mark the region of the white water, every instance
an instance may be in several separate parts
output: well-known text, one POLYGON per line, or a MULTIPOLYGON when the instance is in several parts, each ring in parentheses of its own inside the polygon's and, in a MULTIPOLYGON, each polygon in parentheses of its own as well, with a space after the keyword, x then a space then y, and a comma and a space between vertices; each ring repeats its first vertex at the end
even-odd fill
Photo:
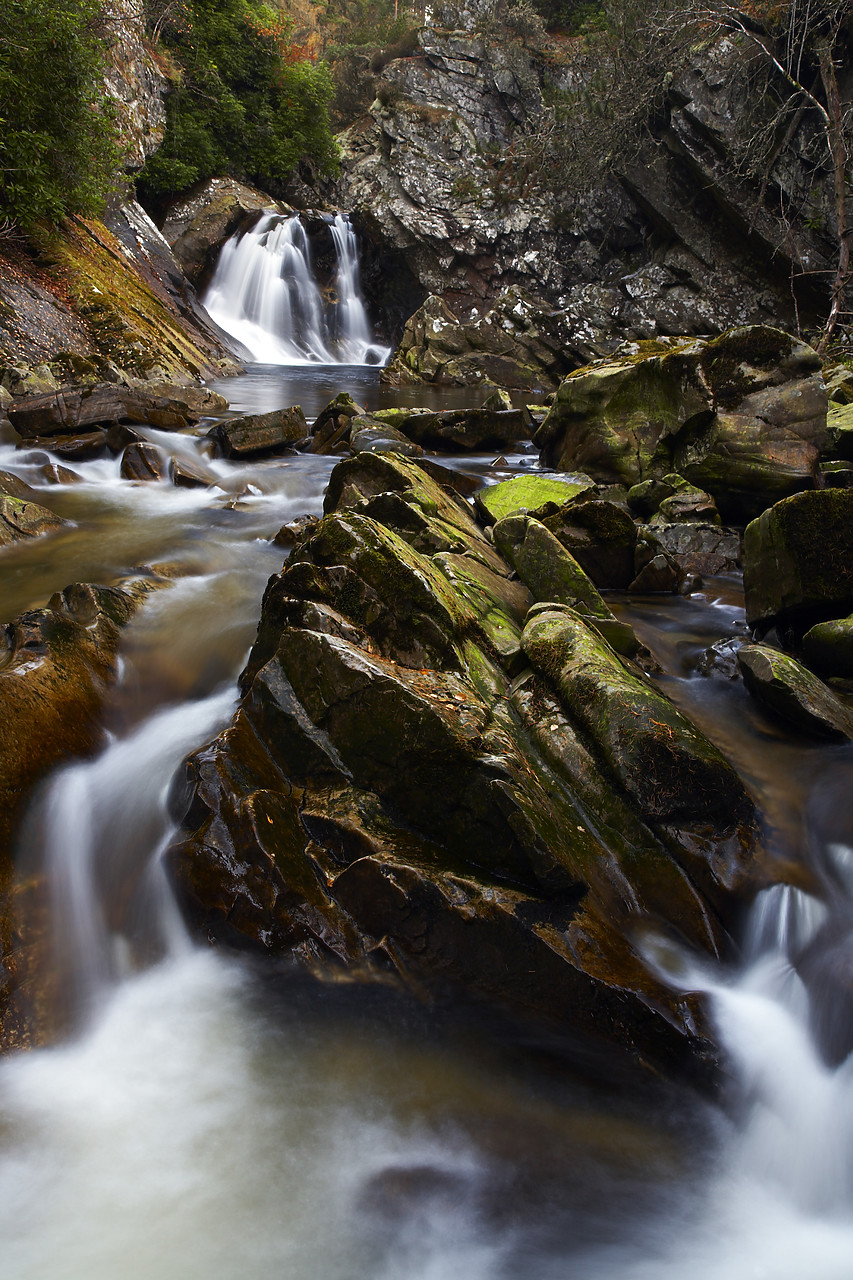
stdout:
POLYGON ((337 256, 334 303, 325 304, 315 277, 308 238, 299 217, 268 213, 249 232, 235 234, 224 246, 203 303, 212 317, 228 333, 238 340, 259 363, 291 365, 309 363, 367 365, 384 365, 391 351, 375 342, 361 295, 356 237, 349 219, 338 213, 329 226, 337 256))

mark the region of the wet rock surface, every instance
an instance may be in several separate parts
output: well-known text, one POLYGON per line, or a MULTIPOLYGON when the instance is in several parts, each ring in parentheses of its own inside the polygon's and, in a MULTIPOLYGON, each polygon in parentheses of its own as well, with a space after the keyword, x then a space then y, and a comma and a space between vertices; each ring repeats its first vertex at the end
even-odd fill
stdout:
POLYGON ((765 645, 744 645, 738 650, 737 660, 748 689, 759 702, 789 725, 810 735, 848 740, 853 738, 853 712, 819 679, 792 657, 765 645))
POLYGON ((642 959, 641 937, 647 929, 673 930, 703 952, 726 952, 728 923, 759 882, 757 825, 752 802, 726 760, 629 659, 618 656, 606 639, 611 612, 555 535, 527 516, 511 517, 487 540, 464 500, 401 455, 362 453, 339 464, 331 476, 323 520, 300 531, 286 566, 268 585, 258 635, 241 681, 242 701, 230 727, 188 761, 181 835, 167 856, 187 915, 214 940, 291 954, 310 967, 389 971, 434 993, 454 985, 503 1008, 627 1045, 640 1060, 671 1071, 704 1069, 714 1054, 701 1010, 692 998, 663 986, 642 959), (539 543, 547 561, 562 563, 567 583, 561 603, 549 602, 539 543))

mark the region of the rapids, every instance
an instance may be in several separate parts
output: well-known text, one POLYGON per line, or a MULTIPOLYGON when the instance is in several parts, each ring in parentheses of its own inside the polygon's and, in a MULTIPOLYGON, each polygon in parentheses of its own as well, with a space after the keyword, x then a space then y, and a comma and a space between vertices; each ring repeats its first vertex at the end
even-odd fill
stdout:
MULTIPOLYGON (((75 464, 77 483, 50 487, 47 503, 74 524, 44 539, 5 548, 0 565, 4 616, 11 618, 73 580, 118 581, 142 562, 173 565, 174 582, 149 596, 124 633, 120 677, 104 711, 109 740, 100 756, 59 771, 36 797, 20 849, 21 873, 44 866, 52 882, 53 958, 70 1032, 49 1048, 10 1056, 0 1063, 0 1279, 7 1280, 472 1280, 847 1280, 853 1270, 853 1010, 847 994, 853 920, 853 823, 850 816, 851 749, 804 745, 763 722, 722 667, 700 675, 704 652, 743 631, 738 581, 726 579, 697 597, 631 602, 632 620, 666 667, 665 687, 734 758, 760 799, 775 857, 797 866, 797 888, 769 889, 744 925, 742 966, 719 971, 649 940, 649 955, 675 984, 708 991, 730 1059, 729 1080, 718 1105, 675 1086, 640 1082, 623 1068, 466 1009, 430 1009, 392 989, 319 984, 283 964, 212 953, 187 937, 157 862, 170 833, 166 796, 180 760, 230 718, 237 676, 254 635, 264 583, 282 561, 269 539, 286 519, 319 509, 333 460, 304 455, 239 465, 210 457, 204 436, 176 436, 143 427, 143 435, 206 470, 212 487, 200 492, 122 480, 112 459, 75 464)), ((221 387, 238 412, 300 401, 311 416, 340 389, 373 406, 383 394, 367 369, 258 367, 221 387)), ((0 443, 0 466, 39 487, 43 457, 0 443)), ((522 452, 491 473, 487 457, 457 463, 491 479, 535 462, 522 452)))

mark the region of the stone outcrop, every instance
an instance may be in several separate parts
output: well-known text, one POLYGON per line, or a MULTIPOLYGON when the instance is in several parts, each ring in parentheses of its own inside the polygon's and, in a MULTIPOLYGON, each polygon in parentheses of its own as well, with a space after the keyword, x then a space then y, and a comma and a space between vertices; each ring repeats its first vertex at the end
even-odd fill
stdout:
MULTIPOLYGON (((688 68, 670 84, 667 103, 654 125, 659 135, 614 178, 589 191, 562 190, 550 179, 540 58, 505 29, 498 32, 487 3, 480 12, 450 6, 444 23, 436 13, 406 54, 383 63, 370 110, 342 133, 342 173, 335 183, 320 187, 328 203, 348 209, 368 246, 363 275, 367 292, 398 338, 405 292, 410 315, 429 296, 428 312, 407 329, 397 375, 434 378, 439 367, 453 380, 506 377, 506 385, 530 385, 502 349, 502 324, 518 305, 544 318, 534 322, 537 380, 547 377, 547 363, 567 359, 578 365, 612 352, 625 336, 640 341, 674 334, 710 334, 742 324, 794 324, 790 274, 800 279, 800 315, 821 314, 837 250, 833 237, 832 183, 807 112, 786 135, 764 191, 739 177, 735 160, 744 104, 752 95, 754 47, 727 37, 695 53, 688 68), (431 321, 443 303, 455 318, 452 350, 433 340, 431 321), (559 353, 549 350, 556 335, 559 353)), ((573 72, 550 68, 549 75, 558 88, 573 72)), ((526 350, 521 365, 535 364, 526 350)))
POLYGON ((797 730, 812 736, 850 740, 853 736, 853 712, 816 676, 791 656, 765 645, 743 645, 738 651, 737 660, 746 685, 752 695, 776 716, 797 730))
POLYGON ((726 760, 629 659, 608 644, 609 609, 554 534, 527 517, 510 517, 487 539, 464 502, 410 458, 362 453, 339 464, 332 475, 321 522, 306 526, 282 572, 268 584, 258 636, 241 680, 242 701, 231 726, 189 760, 181 808, 182 834, 166 856, 187 915, 212 939, 284 953, 321 972, 348 968, 413 983, 428 993, 455 986, 502 1009, 626 1046, 640 1060, 668 1072, 696 1069, 709 1060, 709 1031, 696 1001, 663 985, 642 959, 646 930, 672 930, 702 952, 725 953, 728 923, 758 883, 756 818, 751 800, 726 760), (562 566, 562 601, 544 599, 548 555, 562 566))
POLYGON ((812 348, 775 328, 734 329, 711 341, 682 339, 652 344, 627 345, 617 356, 571 373, 559 387, 553 406, 535 436, 543 462, 562 470, 586 472, 595 479, 633 485, 674 472, 713 496, 724 519, 743 524, 780 499, 815 484, 819 455, 827 437, 827 400, 819 358, 812 348))
POLYGON ((15 395, 52 391, 71 382, 186 383, 239 371, 227 339, 202 309, 166 241, 138 204, 128 202, 109 214, 105 222, 75 218, 65 222, 38 259, 23 251, 7 254, 0 248, 0 382, 15 395))
POLYGON ((803 629, 820 620, 845 617, 853 610, 853 489, 826 489, 798 494, 775 505, 747 527, 744 538, 744 585, 747 622, 766 629, 775 623, 803 629))
POLYGON ((263 211, 287 212, 287 208, 266 194, 230 178, 213 178, 202 185, 189 196, 169 208, 162 232, 188 279, 197 287, 206 283, 223 245, 237 231, 249 227, 263 211))
POLYGON ((106 47, 107 69, 105 78, 107 91, 116 108, 121 145, 124 151, 126 169, 137 171, 161 144, 165 132, 166 114, 164 100, 169 85, 146 42, 143 0, 110 0, 110 39, 106 47))

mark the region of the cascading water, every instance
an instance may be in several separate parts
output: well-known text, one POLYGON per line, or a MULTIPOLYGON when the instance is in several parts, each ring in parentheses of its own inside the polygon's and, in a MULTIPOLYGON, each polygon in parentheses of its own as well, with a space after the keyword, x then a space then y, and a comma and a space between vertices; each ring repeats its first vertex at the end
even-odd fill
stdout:
POLYGON ((384 364, 391 350, 375 343, 361 294, 356 236, 347 216, 338 213, 329 226, 337 257, 333 304, 325 305, 313 271, 309 239, 299 217, 270 213, 262 216, 252 230, 234 235, 222 249, 219 262, 203 302, 214 320, 245 347, 257 362, 273 364, 335 363, 378 366, 384 364))

